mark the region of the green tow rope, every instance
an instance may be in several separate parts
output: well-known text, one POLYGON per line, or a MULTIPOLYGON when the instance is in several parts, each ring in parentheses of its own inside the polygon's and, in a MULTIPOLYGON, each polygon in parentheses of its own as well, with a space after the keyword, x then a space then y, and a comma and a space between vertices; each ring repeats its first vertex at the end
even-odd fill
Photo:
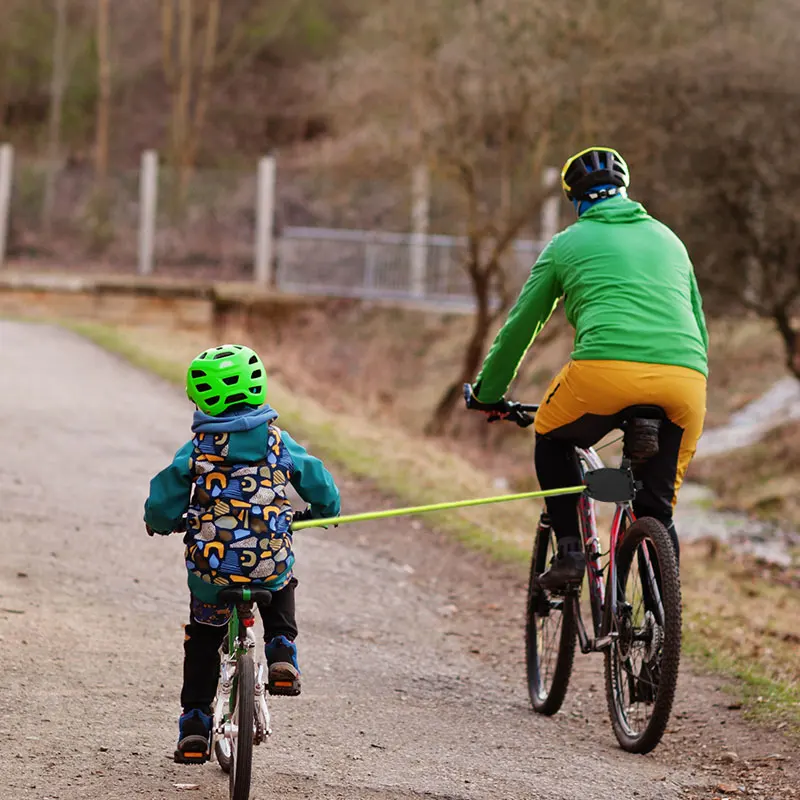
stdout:
POLYGON ((295 531, 316 527, 352 523, 446 510, 520 500, 570 494, 579 494, 585 491, 585 485, 547 490, 542 490, 523 493, 449 502, 420 506, 347 515, 333 518, 302 520, 292 524, 291 529, 295 531))

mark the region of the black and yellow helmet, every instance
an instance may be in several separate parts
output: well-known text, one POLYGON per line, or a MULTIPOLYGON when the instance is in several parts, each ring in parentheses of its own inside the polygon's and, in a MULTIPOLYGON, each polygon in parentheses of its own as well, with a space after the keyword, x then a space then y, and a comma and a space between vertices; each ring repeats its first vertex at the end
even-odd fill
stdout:
POLYGON ((629 170, 625 161, 616 150, 605 147, 590 147, 574 155, 567 160, 561 172, 562 187, 569 201, 595 200, 603 196, 610 196, 618 193, 617 189, 593 192, 594 187, 607 186, 627 189, 630 182, 629 170))

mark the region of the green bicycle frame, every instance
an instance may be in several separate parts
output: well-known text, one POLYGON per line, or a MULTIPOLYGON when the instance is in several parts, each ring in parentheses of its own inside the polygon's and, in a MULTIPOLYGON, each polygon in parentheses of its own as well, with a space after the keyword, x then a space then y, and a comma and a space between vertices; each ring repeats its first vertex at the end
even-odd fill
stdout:
MULTIPOLYGON (((232 658, 236 660, 247 651, 242 647, 236 647, 236 642, 239 635, 240 623, 237 606, 235 603, 228 623, 228 652, 232 658)), ((229 709, 231 714, 233 714, 236 700, 238 683, 238 672, 236 672, 233 679, 229 701, 229 709)), ((242 602, 251 602, 251 594, 250 589, 244 588, 242 591, 242 602)))

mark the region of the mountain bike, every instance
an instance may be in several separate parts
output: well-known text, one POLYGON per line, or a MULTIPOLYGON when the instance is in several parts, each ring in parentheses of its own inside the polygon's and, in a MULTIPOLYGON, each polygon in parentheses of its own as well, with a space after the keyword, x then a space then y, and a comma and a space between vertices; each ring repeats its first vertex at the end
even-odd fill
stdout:
MULTIPOLYGON (((646 753, 658 746, 667 726, 676 692, 681 646, 681 592, 675 548, 663 524, 650 516, 636 519, 631 505, 637 488, 632 465, 643 463, 657 451, 658 429, 665 412, 654 406, 634 406, 619 413, 616 426, 623 431, 623 455, 619 469, 606 468, 595 450, 576 448, 587 489, 578 499, 579 522, 584 545, 591 623, 588 631, 582 617, 581 600, 582 583, 560 591, 547 591, 537 581, 556 553, 556 538, 545 511, 541 515, 534 543, 530 567, 525 630, 527 681, 531 705, 536 712, 551 716, 560 709, 567 693, 577 641, 582 653, 601 652, 605 654, 605 683, 607 703, 614 732, 622 749, 632 753, 646 753), (596 500, 616 503, 607 552, 602 553, 595 515, 596 500)), ((539 406, 508 402, 504 412, 488 419, 514 422, 524 428, 531 424, 539 406)))
POLYGON ((267 705, 263 663, 257 662, 253 655, 256 643, 252 628, 254 624, 253 603, 268 605, 272 599, 272 593, 267 589, 251 585, 226 587, 219 592, 218 602, 233 604, 233 609, 228 624, 228 632, 222 647, 219 684, 213 710, 212 751, 223 771, 229 774, 229 792, 231 800, 248 800, 251 782, 253 746, 261 744, 271 734, 269 709, 267 705))

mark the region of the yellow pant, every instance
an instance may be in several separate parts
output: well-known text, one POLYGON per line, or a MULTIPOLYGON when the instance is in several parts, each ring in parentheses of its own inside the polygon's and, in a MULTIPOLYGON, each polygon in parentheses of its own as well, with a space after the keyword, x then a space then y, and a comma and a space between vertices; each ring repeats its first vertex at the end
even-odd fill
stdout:
POLYGON ((590 447, 615 427, 614 415, 631 405, 653 405, 663 408, 669 421, 662 424, 659 454, 642 468, 641 478, 645 484, 640 501, 649 506, 675 505, 678 492, 702 431, 706 408, 706 379, 701 373, 684 367, 621 361, 574 361, 567 364, 553 380, 545 395, 535 421, 535 430, 539 436, 572 442, 581 447, 590 447))

